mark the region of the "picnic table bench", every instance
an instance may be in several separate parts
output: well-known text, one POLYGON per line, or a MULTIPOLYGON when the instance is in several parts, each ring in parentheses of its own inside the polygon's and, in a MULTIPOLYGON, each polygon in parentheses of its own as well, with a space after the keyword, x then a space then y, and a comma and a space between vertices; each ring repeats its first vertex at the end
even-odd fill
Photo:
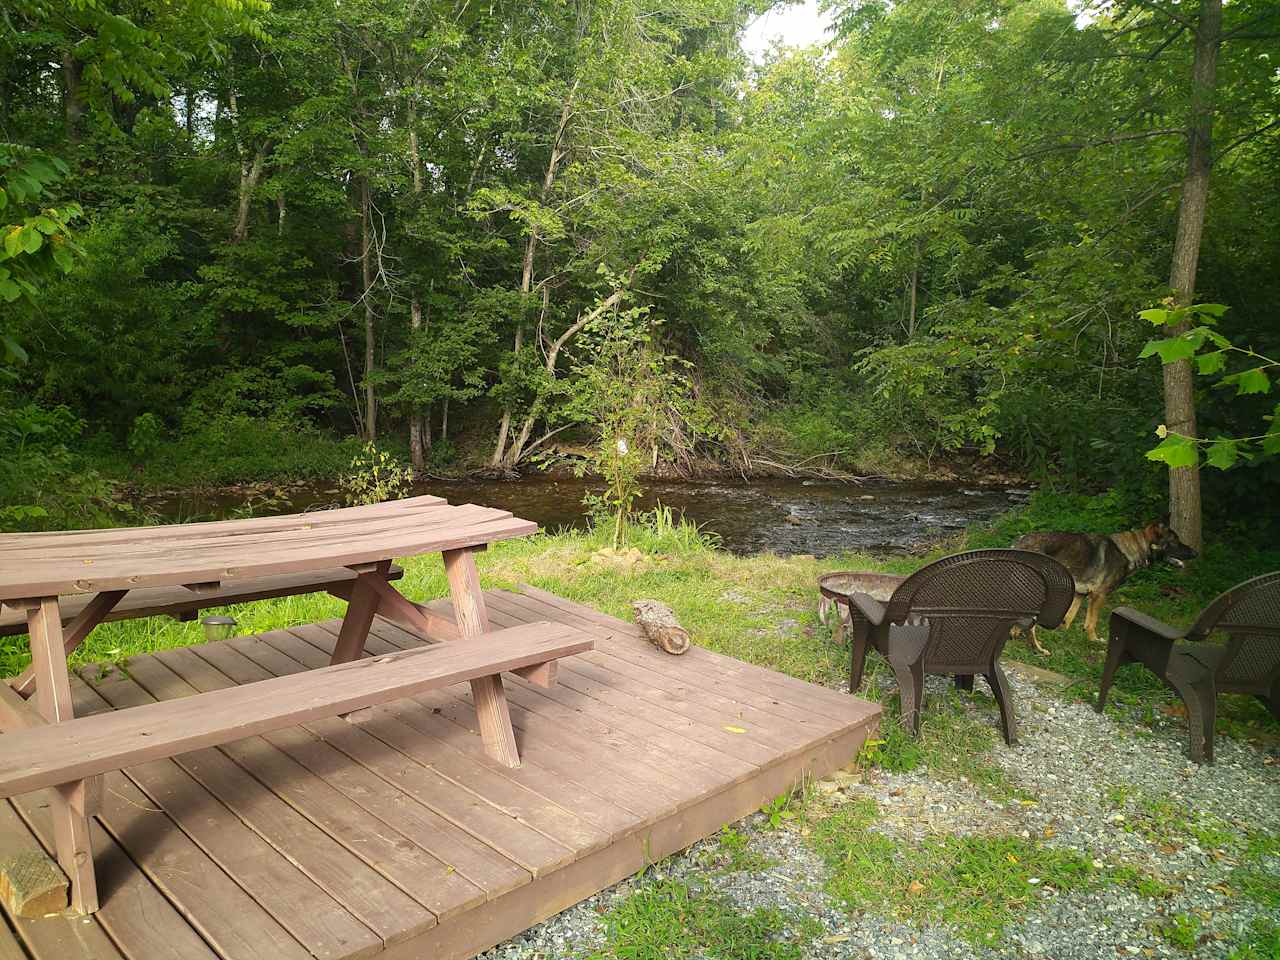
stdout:
POLYGON ((535 623, 491 632, 473 555, 491 542, 534 533, 537 525, 498 510, 473 505, 451 506, 439 497, 424 496, 381 504, 278 517, 154 527, 0 535, 0 634, 29 633, 32 667, 0 688, 0 798, 50 787, 57 861, 69 879, 71 910, 92 913, 98 904, 88 820, 96 810, 103 773, 468 681, 485 749, 496 761, 514 767, 520 761, 500 674, 510 671, 546 687, 554 683, 557 660, 593 648, 590 636, 563 624, 535 623), (324 590, 349 602, 329 667, 115 712, 109 716, 75 719, 66 659, 103 620, 161 613, 180 616, 208 606, 324 590), (442 553, 456 625, 408 601, 391 583, 402 574, 392 559, 436 552, 442 553), (373 620, 379 614, 439 643, 393 655, 365 658, 364 649, 373 620))

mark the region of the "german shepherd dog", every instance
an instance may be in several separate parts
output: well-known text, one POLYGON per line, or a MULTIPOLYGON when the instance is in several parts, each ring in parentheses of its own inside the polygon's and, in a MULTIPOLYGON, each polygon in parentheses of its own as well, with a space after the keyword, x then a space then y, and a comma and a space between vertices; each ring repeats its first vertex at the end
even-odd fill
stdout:
MULTIPOLYGON (((1087 597, 1086 632, 1091 641, 1098 642, 1097 621, 1108 595, 1134 572, 1161 558, 1180 568, 1198 555, 1182 542, 1166 522, 1160 521, 1135 530, 1106 535, 1047 531, 1029 533, 1014 543, 1013 548, 1046 554, 1062 563, 1072 575, 1075 582, 1076 595, 1060 628, 1069 628, 1078 612, 1082 597, 1087 597)), ((1031 629, 1031 638, 1036 651, 1042 654, 1049 653, 1040 645, 1034 624, 1031 629)))

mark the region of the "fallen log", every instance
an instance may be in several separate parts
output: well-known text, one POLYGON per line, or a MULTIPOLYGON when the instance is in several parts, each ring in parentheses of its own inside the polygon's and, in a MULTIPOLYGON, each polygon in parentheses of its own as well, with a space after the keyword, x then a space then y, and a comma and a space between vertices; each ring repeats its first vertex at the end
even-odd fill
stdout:
POLYGON ((672 610, 664 604, 655 600, 642 599, 633 601, 636 622, 648 640, 669 654, 678 655, 685 653, 689 648, 691 641, 689 633, 678 623, 672 610))

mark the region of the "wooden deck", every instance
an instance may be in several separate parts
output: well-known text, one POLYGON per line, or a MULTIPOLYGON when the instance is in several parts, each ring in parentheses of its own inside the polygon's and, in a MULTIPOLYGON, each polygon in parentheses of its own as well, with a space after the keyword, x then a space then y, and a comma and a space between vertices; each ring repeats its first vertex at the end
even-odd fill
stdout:
MULTIPOLYGON (((506 685, 524 764, 514 771, 488 759, 474 730, 475 715, 467 685, 111 773, 93 837, 103 907, 93 918, 6 919, 0 926, 0 960, 195 960, 339 960, 364 957, 445 960, 470 957, 746 815, 805 775, 822 776, 850 761, 879 719, 876 705, 696 648, 678 659, 654 650, 625 622, 530 588, 519 594, 492 590, 485 594, 494 628, 550 619, 582 628, 596 637, 597 650, 561 662, 558 686, 547 691, 508 676, 506 685)), ((241 684, 327 664, 339 629, 335 621, 133 658, 125 671, 86 667, 73 682, 78 716, 241 684)), ((53 841, 46 796, 36 793, 0 802, 0 852, 53 841)), ((370 655, 416 646, 419 639, 380 619, 369 638, 370 655)), ((451 618, 447 599, 431 609, 451 618)))

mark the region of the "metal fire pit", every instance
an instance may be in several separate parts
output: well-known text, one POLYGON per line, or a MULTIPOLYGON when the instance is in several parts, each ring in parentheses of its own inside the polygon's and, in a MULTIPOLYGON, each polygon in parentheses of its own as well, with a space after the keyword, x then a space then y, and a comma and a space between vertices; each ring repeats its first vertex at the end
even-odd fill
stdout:
POLYGON ((842 644, 845 639, 845 629, 849 621, 848 608, 838 601, 853 593, 861 593, 883 603, 888 601, 897 587, 908 578, 902 576, 866 571, 839 571, 821 575, 818 580, 820 596, 818 611, 819 621, 828 623, 834 610, 836 617, 832 626, 833 638, 842 644))

